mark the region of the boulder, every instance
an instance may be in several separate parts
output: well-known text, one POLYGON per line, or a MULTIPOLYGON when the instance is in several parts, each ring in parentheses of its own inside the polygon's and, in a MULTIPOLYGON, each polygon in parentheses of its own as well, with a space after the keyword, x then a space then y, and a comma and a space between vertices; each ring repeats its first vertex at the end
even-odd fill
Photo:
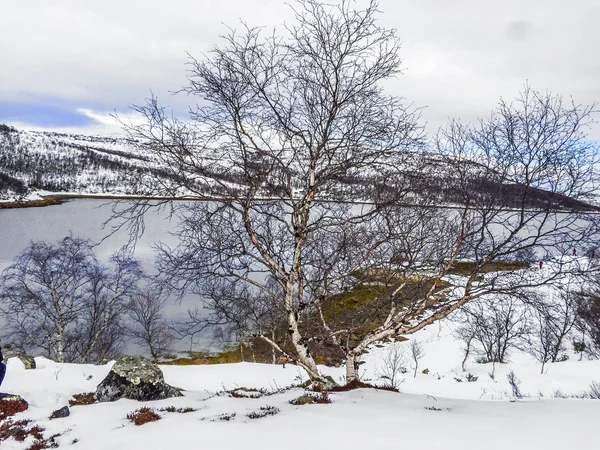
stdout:
POLYGON ((69 416, 70 415, 70 411, 68 407, 69 406, 65 406, 55 411, 48 417, 51 419, 64 418, 69 416))
POLYGON ((182 396, 181 392, 177 389, 165 383, 162 371, 148 359, 143 357, 125 357, 116 362, 109 373, 102 382, 98 385, 95 393, 95 397, 98 402, 106 402, 113 401, 124 398, 142 401, 150 401, 182 396))
POLYGON ((21 397, 17 395, 12 394, 0 393, 0 421, 17 413, 22 412, 28 409, 28 403, 21 397))
POLYGON ((18 358, 23 364, 26 370, 29 369, 35 369, 36 367, 36 363, 33 357, 30 356, 24 353, 8 353, 4 355, 4 360, 2 362, 7 363, 9 358, 18 358))

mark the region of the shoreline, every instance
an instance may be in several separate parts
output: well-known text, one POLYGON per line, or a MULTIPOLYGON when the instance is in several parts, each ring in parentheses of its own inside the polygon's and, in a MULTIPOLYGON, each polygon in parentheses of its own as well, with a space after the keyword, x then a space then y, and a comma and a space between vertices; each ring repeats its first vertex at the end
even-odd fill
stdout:
MULTIPOLYGON (((52 206, 60 205, 67 201, 77 199, 120 200, 144 200, 167 201, 223 201, 232 200, 228 198, 202 197, 152 197, 141 195, 113 194, 88 194, 66 193, 50 193, 46 195, 41 195, 41 199, 12 201, 4 201, 0 202, 0 209, 29 208, 52 206)), ((576 210, 566 210, 556 209, 549 211, 557 213, 586 214, 600 215, 600 206, 593 204, 586 204, 590 209, 576 210)), ((407 207, 418 207, 462 210, 463 206, 454 204, 442 205, 427 205, 427 206, 404 203, 396 206, 407 207)), ((337 201, 340 203, 349 203, 359 205, 373 205, 373 202, 357 200, 358 201, 337 201)), ((527 208, 526 211, 531 212, 545 212, 541 209, 527 208)), ((276 200, 272 198, 257 198, 256 201, 263 201, 276 200)), ((510 212, 519 212, 518 209, 507 208, 503 211, 510 212)), ((320 200, 324 202, 332 202, 327 200, 320 200)))

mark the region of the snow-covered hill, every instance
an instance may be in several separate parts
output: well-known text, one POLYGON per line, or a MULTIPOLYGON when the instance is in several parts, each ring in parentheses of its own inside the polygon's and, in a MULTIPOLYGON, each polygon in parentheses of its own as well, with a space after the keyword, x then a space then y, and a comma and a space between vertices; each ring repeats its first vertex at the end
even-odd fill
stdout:
POLYGON ((0 199, 22 196, 34 190, 39 190, 88 194, 109 193, 114 194, 133 194, 135 190, 133 176, 149 169, 148 159, 139 153, 122 138, 77 135, 32 131, 19 131, 13 128, 0 125, 0 199))
MULTIPOLYGON (((152 195, 155 185, 168 186, 176 176, 168 171, 148 153, 139 151, 139 147, 121 137, 91 136, 35 131, 24 131, 0 124, 0 201, 12 200, 24 198, 33 199, 36 192, 93 195, 152 195)), ((465 200, 455 192, 457 165, 446 158, 424 153, 418 157, 410 158, 396 175, 403 180, 396 184, 407 190, 406 200, 424 197, 439 204, 456 204, 465 200)), ((473 176, 471 189, 480 193, 487 191, 506 207, 518 206, 522 188, 517 184, 500 184, 491 180, 483 182, 477 179, 481 172, 480 164, 472 161, 461 161, 461 167, 473 176)), ((583 210, 593 208, 588 204, 562 195, 552 194, 540 189, 531 188, 528 200, 530 206, 535 208, 549 206, 568 209, 583 210)), ((377 174, 367 172, 350 175, 348 179, 341 180, 342 189, 355 199, 368 199, 370 186, 377 174)), ((238 175, 229 173, 229 168, 226 164, 223 173, 214 172, 215 177, 235 185, 238 175)), ((213 160, 229 159, 214 155, 213 160)), ((177 193, 184 195, 188 193, 176 188, 177 193)), ((195 186, 196 193, 203 188, 195 186)))

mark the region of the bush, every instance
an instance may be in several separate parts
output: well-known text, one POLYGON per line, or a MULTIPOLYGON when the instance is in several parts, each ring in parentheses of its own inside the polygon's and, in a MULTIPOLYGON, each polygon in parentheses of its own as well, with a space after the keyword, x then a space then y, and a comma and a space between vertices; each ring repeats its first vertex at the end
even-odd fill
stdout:
POLYGON ((515 398, 519 399, 523 398, 523 394, 521 392, 519 387, 520 383, 520 381, 516 376, 514 372, 515 371, 510 371, 507 375, 507 379, 511 387, 513 395, 515 398))
POLYGON ((234 413, 225 413, 219 416, 219 419, 225 421, 230 421, 234 419, 236 415, 235 411, 234 413))
POLYGON ((163 408, 159 409, 160 412, 179 413, 186 413, 193 412, 197 411, 197 409, 189 407, 181 408, 177 408, 173 406, 163 408))
POLYGON ((96 399, 94 393, 90 392, 91 393, 85 393, 75 394, 73 395, 73 399, 69 400, 69 406, 85 405, 89 405, 95 403, 96 399))
POLYGON ((589 390, 585 392, 582 394, 582 398, 593 399, 600 400, 600 382, 594 381, 590 384, 589 390))
POLYGON ((270 415, 272 416, 277 414, 281 411, 276 407, 267 405, 263 407, 262 407, 257 411, 252 411, 251 413, 247 414, 247 417, 251 419, 257 419, 265 417, 270 415))
POLYGON ((466 380, 469 382, 476 382, 478 380, 478 376, 475 376, 470 373, 467 374, 466 380))
POLYGON ((297 398, 290 401, 290 404, 300 406, 298 405, 315 404, 317 403, 322 404, 326 404, 333 403, 329 396, 327 390, 319 393, 310 392, 312 393, 307 393, 297 398))
POLYGON ((30 437, 32 437, 36 440, 29 446, 27 450, 40 450, 59 447, 55 439, 61 435, 60 434, 56 434, 48 438, 44 438, 43 433, 46 430, 37 425, 31 426, 31 420, 24 420, 14 421, 11 419, 6 419, 0 423, 0 444, 4 441, 12 439, 18 442, 23 442, 30 437))
POLYGON ((269 393, 266 390, 260 389, 261 390, 249 388, 241 387, 227 392, 233 397, 236 398, 259 398, 269 393))
POLYGON ((6 400, 0 401, 0 421, 6 419, 4 418, 10 417, 16 414, 24 411, 28 409, 28 404, 23 399, 17 398, 14 400, 6 400))
POLYGON ((399 392, 399 389, 393 386, 388 385, 380 386, 373 385, 359 381, 356 379, 345 385, 340 386, 336 386, 330 389, 329 388, 329 392, 344 392, 357 389, 366 388, 382 390, 390 391, 395 392, 399 392))
POLYGON ((161 419, 161 416, 155 412, 153 408, 143 407, 132 412, 127 415, 127 419, 134 423, 137 426, 145 424, 145 423, 157 421, 161 419))

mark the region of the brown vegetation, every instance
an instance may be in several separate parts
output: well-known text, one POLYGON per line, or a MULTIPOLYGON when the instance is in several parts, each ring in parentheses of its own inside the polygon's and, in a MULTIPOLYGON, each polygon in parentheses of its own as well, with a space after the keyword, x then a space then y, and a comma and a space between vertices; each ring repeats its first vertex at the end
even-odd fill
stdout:
POLYGON ((37 425, 31 426, 31 420, 24 420, 14 421, 11 419, 5 419, 0 424, 0 443, 11 438, 18 442, 24 442, 28 437, 32 436, 35 440, 26 450, 40 450, 59 447, 55 439, 61 435, 59 434, 55 434, 48 438, 44 438, 43 433, 46 430, 37 425))
POLYGON ((0 420, 3 420, 8 417, 12 416, 16 414, 24 411, 28 409, 28 403, 21 399, 15 400, 6 400, 0 401, 0 420))
POLYGON ((373 389, 390 391, 395 392, 399 392, 399 390, 392 386, 377 386, 362 382, 356 379, 345 385, 340 386, 336 386, 330 389, 329 388, 329 392, 344 392, 352 390, 366 388, 373 389))
POLYGON ((93 392, 89 393, 73 394, 73 399, 69 400, 69 406, 85 405, 89 405, 95 403, 96 399, 93 392))
POLYGON ((139 426, 149 422, 159 421, 161 417, 153 408, 143 407, 132 412, 127 415, 127 419, 134 423, 135 425, 139 426))

